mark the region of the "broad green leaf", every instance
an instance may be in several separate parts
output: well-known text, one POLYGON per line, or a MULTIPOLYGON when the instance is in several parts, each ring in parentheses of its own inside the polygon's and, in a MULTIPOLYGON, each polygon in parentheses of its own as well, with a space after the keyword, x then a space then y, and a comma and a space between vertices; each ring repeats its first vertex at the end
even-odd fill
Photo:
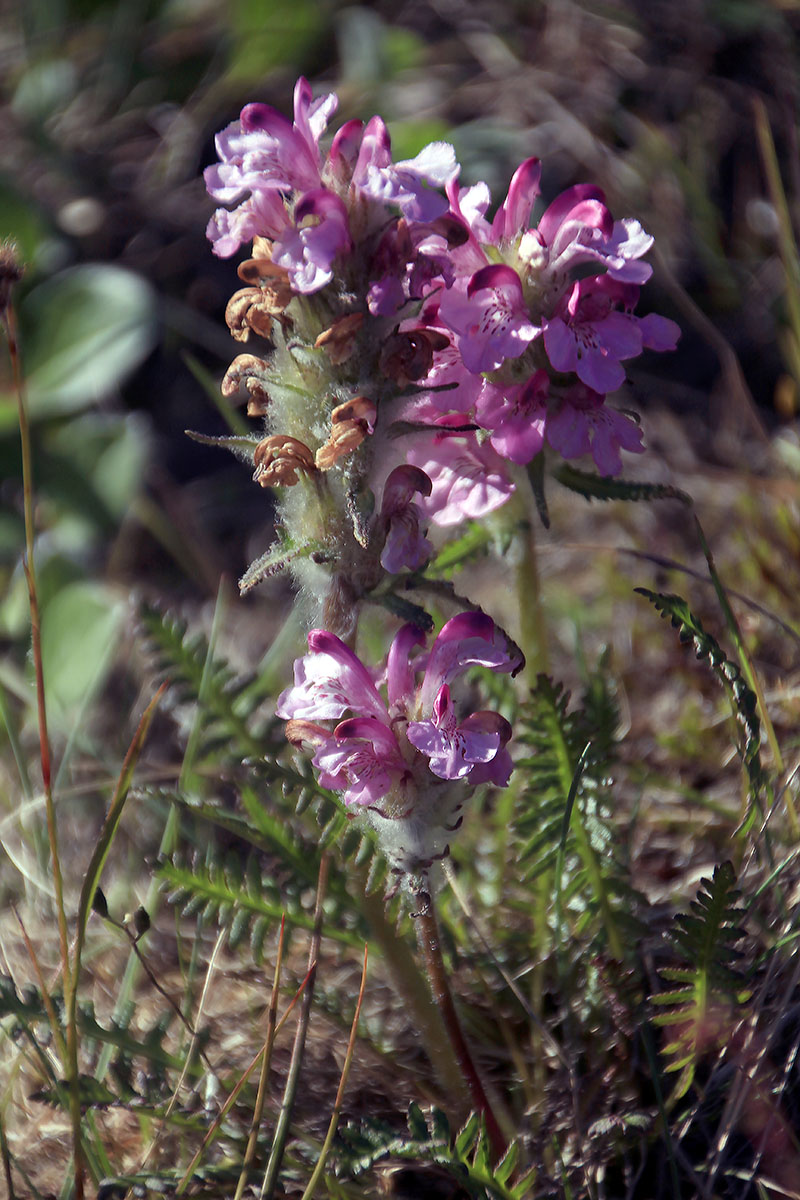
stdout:
MULTIPOLYGON (((157 330, 155 294, 146 281, 128 270, 109 265, 83 265, 63 272, 32 290, 20 306, 23 358, 30 412, 33 419, 85 409, 114 390, 141 362, 155 343, 157 330)), ((16 398, 8 392, 0 401, 0 428, 17 422, 16 398)))
POLYGON ((124 614, 124 605, 100 584, 79 580, 54 595, 42 613, 42 658, 48 701, 67 712, 82 702, 88 691, 99 686, 124 614))

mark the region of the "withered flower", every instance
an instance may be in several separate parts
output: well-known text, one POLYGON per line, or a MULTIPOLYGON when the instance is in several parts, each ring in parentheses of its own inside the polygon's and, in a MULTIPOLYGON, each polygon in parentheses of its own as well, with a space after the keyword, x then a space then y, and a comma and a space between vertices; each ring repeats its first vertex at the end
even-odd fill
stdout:
POLYGON ((373 430, 377 412, 375 406, 367 397, 359 396, 334 408, 331 414, 331 432, 326 443, 318 449, 315 458, 316 467, 322 471, 329 471, 341 457, 354 451, 373 430))
POLYGON ((316 470, 312 454, 308 447, 299 440, 286 435, 273 435, 261 441, 256 447, 254 454, 255 471, 252 479, 262 487, 275 486, 294 486, 298 481, 298 471, 310 474, 316 470))
POLYGON ((268 366, 265 361, 252 354, 241 354, 234 359, 222 380, 221 389, 223 396, 228 397, 234 396, 243 384, 249 393, 247 412, 249 416, 261 416, 266 413, 269 397, 263 382, 268 366))
POLYGON ((314 344, 316 348, 323 348, 328 355, 333 365, 338 365, 350 358, 355 348, 355 338, 364 321, 364 314, 359 312, 348 314, 336 319, 330 327, 319 334, 314 344))
POLYGON ((245 342, 249 339, 251 331, 263 337, 269 338, 272 326, 272 316, 269 305, 265 300, 264 292, 259 288, 244 288, 233 294, 226 307, 225 320, 235 340, 245 342))
POLYGON ((430 329, 419 329, 403 332, 397 332, 386 341, 379 358, 379 367, 384 374, 402 387, 427 375, 433 363, 433 352, 443 349, 449 345, 449 338, 441 332, 430 329))

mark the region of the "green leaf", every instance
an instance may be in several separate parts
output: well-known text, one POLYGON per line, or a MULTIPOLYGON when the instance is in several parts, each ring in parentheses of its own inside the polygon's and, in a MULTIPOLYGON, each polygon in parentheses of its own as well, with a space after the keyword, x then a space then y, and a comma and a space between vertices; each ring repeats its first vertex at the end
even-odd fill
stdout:
POLYGON ((595 499, 605 501, 616 500, 639 501, 652 501, 662 499, 675 499, 688 506, 692 506, 693 501, 687 493, 671 485, 665 484, 653 484, 603 476, 583 471, 565 463, 555 469, 553 473, 556 479, 565 486, 583 496, 588 501, 595 499))
POLYGON ((747 684, 738 664, 727 658, 716 639, 704 629, 701 622, 692 612, 686 600, 677 595, 656 593, 644 588, 635 588, 636 592, 650 601, 663 618, 667 618, 678 631, 680 642, 691 642, 697 658, 708 662, 715 676, 727 694, 733 715, 741 734, 741 740, 737 747, 748 774, 750 785, 751 799, 756 800, 767 778, 761 763, 760 752, 761 728, 756 695, 747 684))
MULTIPOLYGON (((68 413, 86 408, 115 390, 151 350, 157 337, 156 296, 149 284, 131 271, 110 265, 83 265, 69 269, 33 289, 20 306, 21 340, 30 414, 33 420, 49 415, 68 413)), ((8 394, 0 400, 0 426, 16 423, 16 398, 8 394)))
POLYGON ((669 942, 685 963, 686 967, 661 969, 662 976, 670 982, 686 982, 688 986, 651 996, 651 1003, 668 1010, 652 1015, 652 1025, 675 1029, 674 1040, 661 1047, 662 1056, 669 1060, 665 1068, 670 1073, 681 1072, 671 1094, 671 1104, 681 1098, 693 1083, 698 1057, 724 1045, 724 1029, 730 1029, 730 1017, 714 1019, 714 1012, 725 1014, 735 1010, 750 993, 742 989, 743 977, 735 965, 740 956, 736 943, 745 935, 740 923, 745 911, 738 906, 740 895, 733 866, 729 861, 716 866, 712 879, 702 879, 690 913, 678 914, 668 935, 669 942))
POLYGON ((48 700, 65 714, 72 710, 100 687, 107 671, 125 610, 125 603, 100 584, 88 581, 78 581, 63 588, 50 599, 42 612, 42 660, 48 700))

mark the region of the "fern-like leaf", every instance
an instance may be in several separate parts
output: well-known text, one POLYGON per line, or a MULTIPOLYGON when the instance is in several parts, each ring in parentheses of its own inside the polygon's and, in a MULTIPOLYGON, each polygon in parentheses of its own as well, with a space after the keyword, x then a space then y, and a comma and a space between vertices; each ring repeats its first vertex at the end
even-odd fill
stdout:
POLYGON ((692 499, 687 493, 671 485, 632 481, 609 477, 605 477, 582 471, 564 462, 554 472, 555 477, 565 486, 581 495, 589 502, 594 499, 604 501, 618 500, 633 501, 653 501, 661 499, 675 499, 688 506, 692 506, 692 499))
POLYGON ((676 987, 652 997, 652 1003, 668 1010, 654 1015, 653 1023, 673 1029, 674 1039, 662 1048, 662 1054, 670 1060, 666 1071, 680 1072, 670 1100, 674 1103, 686 1093, 693 1083, 698 1060, 703 1052, 725 1042, 732 1013, 748 996, 742 975, 735 965, 741 956, 736 944, 745 934, 739 924, 745 912, 738 904, 739 897, 734 869, 729 861, 717 866, 711 879, 702 879, 690 913, 678 916, 667 938, 685 966, 661 968, 662 979, 676 987))
MULTIPOLYGON (((281 891, 272 877, 262 872, 256 857, 252 855, 243 866, 238 856, 230 854, 223 861, 212 849, 204 862, 182 860, 177 856, 163 860, 159 865, 157 873, 171 903, 180 907, 186 917, 201 913, 205 922, 215 921, 230 928, 229 939, 238 944, 255 922, 259 932, 251 937, 251 949, 258 950, 255 960, 260 961, 264 937, 270 928, 276 928, 284 914, 288 923, 310 931, 314 928, 314 915, 301 906, 298 896, 288 889, 281 891)), ((323 935, 348 946, 363 947, 363 936, 348 927, 326 923, 323 927, 323 935)))
POLYGON ((618 860, 612 823, 608 773, 614 757, 614 742, 618 713, 611 689, 602 669, 590 684, 582 706, 569 711, 570 696, 561 686, 541 674, 519 721, 519 740, 533 752, 519 763, 527 778, 515 823, 520 873, 525 881, 542 880, 546 874, 557 902, 553 907, 558 941, 563 905, 580 921, 584 917, 597 918, 614 958, 624 957, 623 925, 629 924, 641 901, 629 884, 626 868, 618 860))
POLYGON ((728 697, 734 719, 740 731, 740 739, 737 748, 748 774, 752 802, 756 800, 766 781, 766 775, 760 759, 760 723, 757 697, 746 682, 738 665, 726 657, 717 640, 704 629, 701 622, 692 612, 687 602, 679 595, 655 593, 643 588, 635 588, 636 592, 649 600, 663 617, 668 619, 678 631, 680 642, 692 644, 697 658, 706 661, 728 697))
POLYGON ((411 1103, 408 1114, 408 1137, 381 1122, 369 1121, 347 1127, 341 1131, 342 1148, 339 1155, 339 1172, 357 1178, 367 1173, 380 1162, 390 1159, 438 1168, 454 1179, 472 1200, 523 1200, 530 1195, 533 1171, 519 1174, 519 1145, 513 1141, 498 1165, 492 1166, 491 1148, 483 1121, 474 1112, 459 1132, 453 1137, 446 1114, 435 1107, 425 1114, 417 1103, 411 1103))
POLYGON ((139 615, 140 623, 151 658, 157 672, 169 679, 173 696, 181 702, 202 703, 204 750, 208 752, 231 743, 235 746, 234 759, 264 753, 263 741, 251 731, 248 723, 258 703, 249 690, 251 679, 238 676, 220 659, 209 659, 209 645, 201 633, 188 633, 185 622, 151 607, 143 606, 139 615))

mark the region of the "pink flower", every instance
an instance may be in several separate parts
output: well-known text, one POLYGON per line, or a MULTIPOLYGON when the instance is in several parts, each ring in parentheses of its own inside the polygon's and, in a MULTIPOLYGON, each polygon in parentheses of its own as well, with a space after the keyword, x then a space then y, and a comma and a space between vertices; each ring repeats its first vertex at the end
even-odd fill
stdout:
POLYGON ((440 320, 456 335, 456 342, 466 369, 474 374, 497 369, 507 358, 519 358, 542 330, 529 319, 519 276, 510 266, 500 264, 483 267, 472 276, 465 289, 458 285, 446 290, 442 296, 439 307, 440 320))
POLYGON ((399 208, 405 217, 417 221, 430 222, 447 211, 448 204, 445 198, 425 185, 443 186, 459 172, 453 148, 449 143, 437 142, 429 144, 413 159, 392 163, 390 137, 383 120, 376 115, 368 123, 364 131, 361 146, 352 177, 352 184, 364 197, 399 208))
POLYGON ((486 385, 476 405, 476 418, 482 428, 490 430, 490 444, 501 456, 521 464, 529 463, 543 447, 547 414, 547 402, 549 383, 547 372, 539 369, 525 383, 503 387, 486 385))
POLYGON ((318 142, 338 104, 337 97, 332 93, 314 100, 308 81, 301 77, 297 82, 294 95, 294 123, 269 106, 255 102, 244 107, 239 120, 228 125, 215 139, 216 149, 221 162, 206 169, 204 176, 209 193, 224 204, 234 202, 246 193, 269 189, 305 191, 319 185, 321 164, 318 142))
POLYGON ((445 624, 427 655, 412 661, 411 652, 425 641, 423 633, 412 625, 404 625, 393 639, 384 673, 388 702, 383 701, 368 670, 345 644, 329 632, 314 630, 308 636, 310 653, 295 663, 295 685, 280 696, 276 713, 288 721, 287 734, 293 741, 318 748, 313 761, 323 785, 343 793, 344 803, 374 806, 391 794, 403 807, 413 802, 414 791, 433 775, 440 780, 489 781, 504 787, 511 769, 505 748, 512 730, 497 712, 475 713, 458 723, 449 685, 470 666, 481 665, 496 671, 516 673, 522 666, 522 657, 486 614, 465 612, 445 624), (340 721, 331 732, 315 722, 340 718, 347 712, 354 714, 340 721), (422 683, 417 685, 416 674, 424 668, 422 683))
POLYGON ((633 453, 643 453, 642 432, 634 419, 605 405, 604 397, 578 383, 567 394, 556 409, 549 414, 546 429, 547 440, 564 458, 569 459, 591 452, 600 473, 607 476, 617 475, 622 468, 620 448, 633 453))
POLYGON ((552 366, 559 372, 576 372, 580 380, 590 389, 605 394, 614 391, 624 382, 625 374, 621 361, 639 354, 645 346, 655 349, 673 349, 680 332, 675 323, 653 314, 643 319, 635 317, 632 312, 639 295, 639 286, 622 282, 607 274, 579 280, 559 305, 553 317, 545 323, 544 342, 552 366))
POLYGON ((432 442, 412 444, 407 454, 407 461, 423 470, 432 481, 431 495, 420 502, 420 506, 427 517, 439 526, 448 527, 469 519, 479 519, 498 509, 514 492, 514 485, 508 478, 503 460, 488 443, 480 444, 473 434, 461 435, 446 435, 447 425, 443 423, 435 427, 443 431, 432 442))
POLYGON ((449 686, 444 683, 435 696, 431 719, 409 724, 407 734, 409 742, 430 760, 430 770, 441 779, 456 779, 471 775, 475 766, 487 764, 494 760, 510 736, 510 725, 506 737, 497 722, 498 713, 477 714, 459 725, 452 702, 449 686), (486 720, 474 720, 484 716, 486 720))
POLYGON ((620 361, 638 355, 642 349, 642 336, 635 319, 628 314, 617 311, 617 302, 624 297, 625 286, 604 275, 578 281, 559 306, 555 314, 545 325, 544 342, 552 366, 559 372, 576 372, 580 380, 593 390, 603 394, 614 391, 624 383, 625 371, 620 361))

